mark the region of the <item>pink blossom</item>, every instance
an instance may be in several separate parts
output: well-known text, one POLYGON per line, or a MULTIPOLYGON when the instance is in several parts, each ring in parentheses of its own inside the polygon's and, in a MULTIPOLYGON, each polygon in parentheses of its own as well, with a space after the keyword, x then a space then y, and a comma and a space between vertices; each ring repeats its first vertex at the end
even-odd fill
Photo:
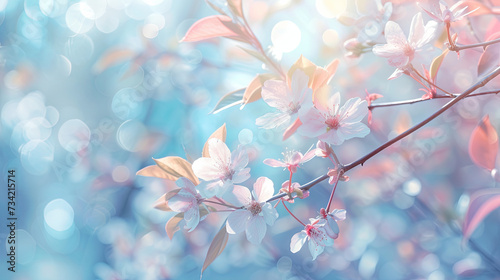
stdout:
MULTIPOLYGON (((184 219, 186 223, 185 228, 191 231, 197 226, 200 220, 200 204, 202 203, 203 199, 196 189, 193 183, 187 178, 181 177, 175 182, 181 189, 179 192, 168 200, 168 205, 172 210, 176 212, 180 212, 184 213, 184 219)), ((208 213, 208 209, 206 212, 208 213)))
POLYGON ((254 244, 259 244, 264 237, 267 229, 266 224, 272 226, 278 217, 278 213, 267 200, 273 196, 274 192, 273 182, 269 179, 265 177, 259 177, 254 185, 254 189, 252 195, 247 187, 235 185, 233 191, 225 196, 225 199, 234 205, 242 208, 231 213, 228 217, 226 225, 227 232, 231 234, 236 234, 245 231, 247 239, 254 244))
POLYGON ((308 151, 304 156, 301 152, 290 150, 285 151, 287 152, 282 153, 284 157, 282 161, 274 159, 264 159, 263 163, 272 167, 282 167, 286 168, 290 170, 290 172, 295 173, 300 165, 312 159, 315 155, 316 149, 308 151))
POLYGON ((327 220, 323 219, 316 219, 310 218, 310 224, 306 225, 304 229, 294 235, 291 240, 290 247, 291 253, 297 253, 308 240, 308 244, 309 250, 313 258, 313 260, 324 251, 324 246, 331 246, 334 244, 334 240, 338 235, 338 226, 336 231, 327 225, 327 220))
POLYGON ((468 6, 466 6, 461 9, 458 8, 464 3, 460 1, 456 3, 448 9, 448 5, 438 0, 428 0, 422 3, 418 3, 419 5, 430 17, 439 22, 444 22, 442 23, 448 24, 452 22, 458 21, 480 8, 478 7, 473 10, 466 13, 468 6))
POLYGON ((327 174, 329 177, 329 184, 333 184, 339 180, 342 181, 348 181, 349 179, 349 177, 345 175, 341 175, 339 178, 339 174, 338 167, 333 168, 335 169, 329 169, 329 172, 328 170, 327 174))
POLYGON ((408 67, 417 54, 428 50, 428 45, 435 36, 437 26, 437 22, 431 20, 424 26, 421 12, 417 13, 412 20, 408 40, 406 37, 400 26, 396 23, 392 21, 388 21, 385 27, 385 36, 387 44, 381 44, 373 46, 373 53, 376 55, 387 58, 390 65, 397 68, 393 74, 388 78, 393 79, 398 77, 406 71, 408 71, 408 67))
POLYGON ((312 89, 308 87, 309 78, 302 70, 298 69, 294 73, 291 80, 291 87, 288 86, 286 81, 278 80, 269 80, 264 83, 261 94, 264 101, 270 106, 276 108, 279 112, 268 113, 260 117, 256 120, 256 124, 266 129, 270 129, 288 126, 293 116, 297 116, 297 113, 310 105, 312 98, 312 89))
POLYGON ((279 192, 282 193, 286 193, 288 197, 286 200, 291 203, 294 203, 294 198, 298 197, 301 199, 307 198, 309 195, 309 191, 302 191, 300 188, 300 184, 296 182, 295 182, 291 184, 289 183, 289 179, 282 184, 282 187, 279 192), (296 195, 294 197, 293 193, 294 194, 296 195))
POLYGON ((210 157, 203 157, 194 161, 192 167, 195 175, 205 181, 198 186, 203 196, 208 198, 214 196, 221 197, 233 187, 234 183, 241 183, 247 180, 250 176, 249 172, 251 168, 245 168, 248 163, 248 154, 240 147, 231 153, 231 152, 224 142, 216 138, 208 140, 208 148, 210 157))
POLYGON ((333 145, 340 145, 346 140, 356 137, 365 137, 371 130, 364 124, 360 122, 368 112, 367 102, 358 98, 350 98, 340 109, 340 94, 337 92, 331 96, 327 101, 320 98, 315 99, 314 107, 299 117, 303 124, 298 130, 300 134, 310 137, 316 137, 320 140, 333 145))
POLYGON ((326 227, 330 229, 330 233, 333 233, 332 237, 333 239, 337 239, 338 238, 339 228, 337 222, 338 221, 342 221, 346 219, 346 210, 342 209, 335 209, 328 213, 326 213, 326 211, 323 207, 320 211, 320 215, 316 218, 321 220, 326 221, 326 227))

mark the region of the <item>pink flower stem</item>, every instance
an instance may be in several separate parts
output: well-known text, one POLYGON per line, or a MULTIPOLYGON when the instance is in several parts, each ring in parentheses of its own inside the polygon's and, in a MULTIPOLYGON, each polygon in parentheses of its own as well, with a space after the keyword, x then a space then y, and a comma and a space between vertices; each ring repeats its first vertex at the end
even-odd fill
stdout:
POLYGON ((292 172, 290 167, 288 167, 288 169, 290 173, 288 188, 290 189, 292 184, 292 178, 293 172, 292 172))
POLYGON ((335 182, 335 184, 330 196, 326 209, 326 213, 329 213, 329 210, 332 203, 335 191, 337 187, 338 183, 339 180, 341 175, 340 176, 340 172, 337 173, 337 178, 335 182))
POLYGON ((446 24, 446 30, 449 44, 449 48, 451 51, 454 47, 455 49, 455 44, 452 39, 451 37, 450 30, 450 24, 448 21, 446 24))
POLYGON ((425 88, 430 91, 430 89, 419 79, 412 74, 410 72, 408 75, 420 84, 425 88))
POLYGON ((425 81, 430 85, 435 87, 439 89, 450 96, 452 96, 452 94, 438 86, 420 74, 417 70, 413 68, 413 66, 412 65, 413 70, 419 77, 425 81))
POLYGON ((230 208, 237 209, 242 209, 242 207, 238 207, 231 205, 225 204, 227 203, 222 203, 214 201, 209 200, 205 200, 202 202, 215 204, 223 206, 230 208))
POLYGON ((486 47, 486 46, 498 43, 500 43, 500 38, 498 39, 497 39, 480 43, 473 44, 467 45, 458 45, 454 44, 452 47, 451 43, 449 47, 448 47, 451 51, 455 51, 457 52, 461 50, 478 47, 486 47))
MULTIPOLYGON (((479 81, 462 93, 454 98, 429 117, 392 139, 382 145, 366 155, 351 163, 341 167, 342 172, 346 172, 360 165, 362 165, 369 159, 376 155, 390 146, 411 134, 425 125, 439 116, 461 100, 472 94, 471 93, 487 84, 491 80, 500 74, 500 65, 479 81)), ((321 176, 299 187, 303 190, 308 190, 315 185, 325 180, 329 177, 327 174, 321 176)), ((274 196, 266 201, 268 202, 276 200, 286 195, 282 193, 274 196)))
POLYGON ((285 208, 290 215, 301 224, 305 227, 306 225, 301 221, 290 211, 282 199, 281 201, 282 203, 285 208))

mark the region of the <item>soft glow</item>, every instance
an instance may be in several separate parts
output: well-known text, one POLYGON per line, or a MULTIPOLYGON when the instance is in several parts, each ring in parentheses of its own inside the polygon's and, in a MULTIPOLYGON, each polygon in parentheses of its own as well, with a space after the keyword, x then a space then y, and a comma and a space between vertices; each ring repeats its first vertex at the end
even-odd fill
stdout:
POLYGON ((69 203, 62 199, 55 199, 50 202, 45 206, 44 213, 44 218, 45 222, 48 226, 54 230, 59 232, 68 230, 72 227, 74 218, 74 211, 69 203))
POLYGON ((333 18, 337 17, 346 10, 347 4, 347 0, 316 0, 316 8, 319 13, 324 17, 329 18, 333 18))
POLYGON ((298 26, 294 23, 288 20, 278 22, 272 29, 271 38, 272 42, 275 49, 281 52, 286 53, 290 52, 294 50, 299 46, 301 39, 301 32, 298 26))

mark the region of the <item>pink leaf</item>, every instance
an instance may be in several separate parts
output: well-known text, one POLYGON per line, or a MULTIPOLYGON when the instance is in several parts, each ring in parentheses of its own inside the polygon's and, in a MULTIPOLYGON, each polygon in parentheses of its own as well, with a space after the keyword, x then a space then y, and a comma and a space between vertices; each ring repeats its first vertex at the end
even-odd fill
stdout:
POLYGON ((463 222, 463 242, 467 241, 482 220, 491 213, 491 212, 500 207, 500 189, 496 188, 477 191, 471 198, 471 201, 463 222))
POLYGON ((173 177, 177 180, 178 178, 183 177, 187 178, 192 181, 195 185, 199 185, 199 180, 194 174, 191 163, 182 158, 175 156, 171 156, 158 159, 153 159, 156 163, 158 167, 162 169, 165 172, 173 177))
POLYGON ((217 37, 233 37, 239 35, 225 25, 233 23, 232 22, 231 18, 227 16, 221 15, 217 15, 215 16, 209 16, 201 19, 194 23, 189 29, 184 37, 181 41, 186 42, 194 42, 217 37))
POLYGON ((491 171, 495 167, 495 163, 498 151, 498 137, 497 133, 491 124, 487 114, 481 121, 478 125, 473 131, 470 139, 469 146, 469 154, 474 163, 479 166, 487 169, 491 171))
POLYGON ((283 135, 283 141, 287 139, 295 133, 298 128, 302 125, 302 123, 298 117, 295 122, 289 127, 286 129, 283 135))
POLYGON ((207 253, 201 272, 202 274, 206 269, 223 251, 227 244, 228 240, 228 234, 226 230, 226 226, 224 224, 216 235, 210 245, 207 253))
MULTIPOLYGON (((494 44, 486 47, 485 51, 484 51, 479 60, 478 67, 477 72, 478 70, 478 76, 480 76, 486 73, 491 69, 499 65, 500 65, 500 44, 494 44)), ((498 32, 493 34, 489 37, 487 41, 495 40, 496 39, 500 38, 500 32, 498 32)))
POLYGON ((152 165, 144 168, 140 170, 135 174, 137 175, 150 177, 154 177, 161 178, 176 181, 178 178, 168 173, 167 173, 163 170, 157 165, 152 165))

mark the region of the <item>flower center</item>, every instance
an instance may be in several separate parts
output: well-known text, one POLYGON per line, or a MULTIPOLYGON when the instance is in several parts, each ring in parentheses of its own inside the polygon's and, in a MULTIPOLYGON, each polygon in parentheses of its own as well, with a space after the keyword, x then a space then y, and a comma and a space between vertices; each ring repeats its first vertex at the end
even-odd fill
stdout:
POLYGON ((331 129, 335 129, 335 130, 339 128, 340 124, 339 120, 337 115, 333 116, 329 115, 331 116, 328 116, 325 122, 325 123, 327 126, 327 131, 330 131, 331 129))
POLYGON ((415 51, 413 47, 408 44, 406 44, 404 48, 404 52, 405 56, 409 57, 410 62, 413 58, 413 56, 415 51))
POLYGON ((247 206, 247 210, 251 212, 254 216, 259 215, 257 214, 261 213, 262 209, 261 204, 256 201, 252 201, 248 207, 247 206))

